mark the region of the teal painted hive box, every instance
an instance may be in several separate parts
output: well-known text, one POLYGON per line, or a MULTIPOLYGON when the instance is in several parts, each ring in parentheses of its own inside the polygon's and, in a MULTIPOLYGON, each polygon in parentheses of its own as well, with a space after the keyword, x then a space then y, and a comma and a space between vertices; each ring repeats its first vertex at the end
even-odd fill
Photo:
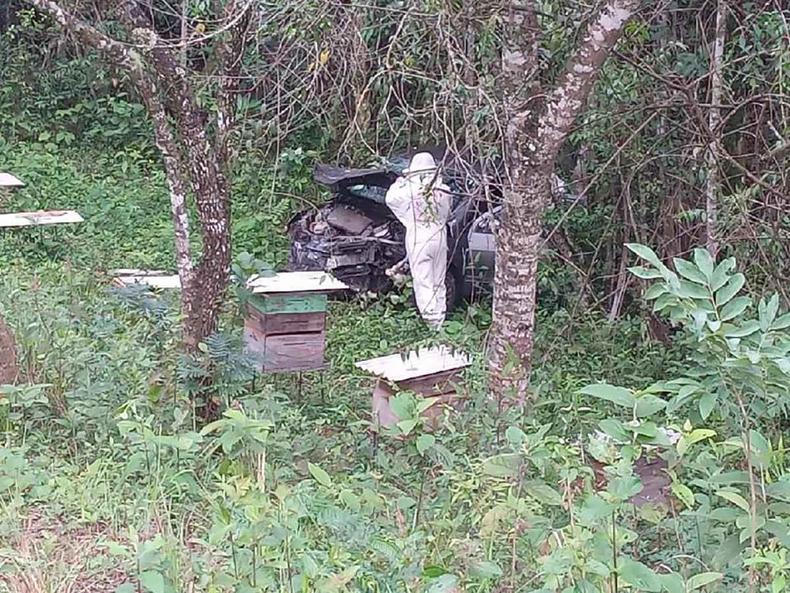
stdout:
POLYGON ((258 369, 263 372, 278 372, 319 370, 325 368, 326 325, 328 293, 348 289, 347 285, 322 272, 288 272, 266 277, 254 277, 246 286, 252 293, 245 306, 245 328, 244 335, 246 351, 254 360, 258 369))

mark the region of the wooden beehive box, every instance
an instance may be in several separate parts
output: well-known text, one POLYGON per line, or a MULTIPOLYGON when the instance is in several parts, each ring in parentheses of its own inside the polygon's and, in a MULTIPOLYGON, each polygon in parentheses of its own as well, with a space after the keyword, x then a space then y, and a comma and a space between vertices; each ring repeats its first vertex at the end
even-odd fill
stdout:
POLYGON ((256 276, 248 282, 247 287, 252 293, 245 306, 245 325, 244 338, 247 351, 255 360, 259 369, 264 372, 318 370, 324 368, 325 336, 327 305, 327 296, 329 292, 348 289, 347 285, 323 272, 286 272, 270 276, 256 276))
POLYGON ((411 391, 434 402, 422 415, 429 420, 428 425, 433 426, 445 404, 457 408, 462 402, 462 396, 458 390, 463 370, 470 365, 470 359, 466 354, 453 351, 444 345, 410 352, 405 356, 397 354, 357 362, 356 366, 378 377, 372 396, 372 412, 375 426, 388 427, 400 421, 390 407, 389 399, 399 391, 411 391))

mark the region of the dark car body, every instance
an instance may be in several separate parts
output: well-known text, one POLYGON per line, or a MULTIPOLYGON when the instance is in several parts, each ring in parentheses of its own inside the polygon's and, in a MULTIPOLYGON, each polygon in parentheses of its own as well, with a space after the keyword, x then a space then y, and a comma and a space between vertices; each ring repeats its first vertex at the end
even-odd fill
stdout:
MULTIPOLYGON (((319 164, 314 171, 315 182, 331 190, 332 199, 319 207, 297 213, 287 225, 291 243, 288 265, 289 270, 324 270, 340 279, 356 290, 382 292, 392 287, 392 281, 385 271, 406 258, 404 241, 405 229, 385 204, 386 191, 409 162, 409 155, 403 155, 376 167, 357 169, 347 169, 319 164)), ((472 176, 465 175, 445 162, 441 175, 453 194, 451 212, 448 222, 448 306, 459 298, 469 296, 478 288, 484 288, 492 279, 494 256, 492 218, 487 202, 473 186, 472 176)))

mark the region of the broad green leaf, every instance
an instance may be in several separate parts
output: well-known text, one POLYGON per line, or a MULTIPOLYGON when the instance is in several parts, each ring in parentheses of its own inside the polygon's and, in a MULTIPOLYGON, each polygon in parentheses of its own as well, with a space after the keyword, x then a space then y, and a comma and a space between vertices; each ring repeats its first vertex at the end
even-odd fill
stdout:
POLYGON ((720 321, 727 321, 735 318, 742 314, 747 307, 751 305, 751 299, 747 297, 738 297, 728 302, 722 309, 720 315, 720 321))
POLYGON ((584 387, 579 391, 581 393, 612 402, 618 405, 629 408, 633 408, 636 402, 636 399, 631 391, 627 389, 607 384, 597 384, 584 387))
POLYGON ((766 494, 773 498, 790 502, 790 475, 786 475, 784 479, 780 480, 768 485, 766 488, 766 494))
POLYGON ((767 531, 777 538, 780 544, 790 549, 790 527, 787 523, 787 521, 781 520, 778 521, 774 520, 764 522, 765 530, 767 531))
MULTIPOLYGON (((709 512, 708 517, 714 520, 724 522, 733 523, 738 519, 744 515, 741 509, 730 507, 718 507, 709 512)), ((749 517, 748 513, 744 516, 749 517)))
POLYGON ((640 518, 656 526, 660 524, 666 518, 669 511, 668 507, 663 504, 648 503, 639 506, 637 510, 640 518))
POLYGON ((446 569, 440 566, 436 565, 432 565, 424 568, 423 571, 423 576, 430 578, 436 578, 441 576, 447 573, 446 569))
POLYGON ((414 419, 407 420, 402 420, 395 425, 399 428, 403 435, 409 435, 411 432, 418 424, 418 420, 414 419))
POLYGON ((705 249, 694 249, 693 256, 694 262, 706 279, 712 280, 715 263, 710 253, 705 249))
POLYGON ((705 572, 693 576, 687 580, 687 591, 694 591, 723 578, 722 573, 716 572, 705 572))
POLYGON ((699 401, 699 411, 702 419, 705 420, 709 417, 716 404, 718 397, 716 393, 712 392, 707 392, 702 395, 699 401))
POLYGON ((394 397, 390 398, 389 402, 392 412, 401 420, 410 418, 415 413, 415 402, 414 397, 407 393, 399 393, 394 397))
POLYGON ((767 332, 770 328, 774 321, 778 312, 779 300, 778 294, 774 294, 768 301, 762 299, 758 306, 758 314, 760 326, 763 332, 767 332))
POLYGON ((646 394, 637 398, 636 403, 636 409, 635 413, 637 417, 642 418, 648 417, 665 408, 667 404, 664 400, 654 395, 646 394))
POLYGON ((678 573, 671 573, 660 575, 660 576, 664 590, 668 593, 686 593, 685 583, 682 576, 678 573))
POLYGON ((673 262, 677 271, 683 278, 700 285, 707 286, 708 280, 704 274, 692 262, 679 258, 673 258, 673 262))
POLYGON ((505 435, 508 442, 512 447, 520 447, 526 438, 526 434, 519 428, 514 426, 510 426, 506 431, 505 435))
POLYGON ((359 566, 351 566, 339 573, 333 574, 319 582, 317 588, 319 590, 326 593, 339 593, 348 590, 346 586, 353 580, 359 570, 359 566))
POLYGON ((496 564, 490 561, 481 561, 472 563, 469 569, 470 576, 482 579, 488 579, 501 577, 503 573, 502 569, 496 564))
POLYGON ((666 293, 656 299, 653 305, 653 312, 660 312, 667 308, 671 308, 677 304, 677 298, 674 294, 666 293))
POLYGON ((742 338, 751 335, 760 330, 760 325, 758 321, 754 320, 748 320, 740 326, 727 331, 724 334, 726 338, 742 338))
POLYGON ((623 443, 624 442, 630 442, 631 438, 631 433, 627 430, 622 422, 613 418, 608 418, 601 421, 599 424, 600 429, 606 434, 611 437, 616 441, 623 443))
POLYGON ((767 467, 771 463, 772 449, 770 443, 762 434, 754 430, 749 430, 749 437, 752 453, 752 463, 756 464, 763 468, 767 467))
POLYGON ((746 499, 739 494, 731 491, 720 490, 715 493, 719 496, 731 502, 746 512, 750 512, 750 506, 746 499))
POLYGON ((656 283, 651 286, 647 289, 643 295, 643 299, 648 300, 652 300, 656 299, 661 296, 667 292, 665 285, 662 283, 656 283))
POLYGON ((350 509, 354 511, 359 511, 361 504, 360 498, 350 490, 345 489, 341 491, 339 498, 342 502, 350 509))
POLYGON ((753 532, 756 532, 764 526, 766 522, 763 516, 757 516, 753 518, 749 513, 744 513, 736 519, 735 523, 737 527, 746 531, 749 535, 753 532))
POLYGON ((640 244, 632 243, 626 243, 625 246, 641 258, 653 265, 654 267, 659 268, 663 265, 661 261, 654 251, 648 247, 640 244))
POLYGON ((509 516, 510 512, 506 505, 500 504, 492 508, 485 513, 480 522, 480 534, 484 537, 488 537, 496 534, 500 523, 509 516))
POLYGON ((458 591, 457 586, 458 586, 459 580, 457 576, 449 574, 444 574, 431 582, 425 591, 425 593, 454 593, 458 591))
POLYGON ((593 494, 586 497, 580 509, 578 518, 581 523, 588 526, 595 526, 605 519, 610 517, 616 505, 606 501, 597 494, 593 494))
POLYGON ((729 279, 729 274, 731 270, 735 268, 735 259, 731 257, 724 260, 717 265, 714 271, 710 284, 713 291, 717 291, 725 285, 729 279))
POLYGON ((771 327, 772 330, 777 331, 785 329, 790 328, 790 313, 786 313, 775 320, 771 327))
POLYGON ((621 501, 626 501, 642 491, 643 486, 639 478, 635 476, 625 476, 612 479, 607 486, 607 490, 612 496, 621 501))
POLYGON ((137 590, 133 583, 128 582, 120 585, 116 588, 114 593, 135 593, 137 590))
POLYGON ((517 477, 522 463, 522 455, 515 453, 507 453, 494 456, 484 461, 482 469, 486 475, 497 477, 517 477))
POLYGON ((332 487, 332 481, 328 473, 318 466, 312 463, 308 463, 308 469, 310 473, 317 482, 322 485, 326 487, 332 487))
POLYGON ((771 593, 782 593, 787 591, 787 578, 784 573, 779 573, 773 577, 771 588, 771 593))
POLYGON ((684 484, 677 482, 672 482, 671 489, 672 493, 689 509, 693 508, 695 503, 695 498, 693 492, 684 484))
POLYGON ((562 495, 556 490, 544 482, 539 480, 531 480, 524 483, 524 492, 544 504, 555 506, 560 506, 563 502, 562 495))
POLYGON ((742 273, 738 273, 733 276, 730 279, 722 288, 717 291, 715 297, 716 305, 720 307, 729 302, 744 286, 746 279, 742 273))
POLYGON ((429 409, 434 406, 438 404, 438 398, 419 398, 416 402, 416 413, 421 414, 429 409))
POLYGON ((653 269, 641 266, 628 267, 630 272, 639 278, 648 280, 661 279, 663 274, 653 269))
POLYGON ((715 553, 713 559, 713 565, 717 567, 724 567, 726 566, 738 558, 740 553, 745 548, 744 544, 739 541, 739 535, 732 535, 724 540, 715 553))
POLYGON ((708 290, 703 286, 683 280, 679 284, 678 295, 682 298, 689 298, 699 300, 709 300, 711 296, 708 290))
POLYGON ((416 446, 417 450, 420 455, 424 455, 425 452, 435 445, 435 436, 427 434, 424 434, 419 436, 416 440, 416 446))
POLYGON ((165 593, 165 581, 163 575, 157 571, 145 571, 140 574, 139 579, 141 584, 146 591, 150 593, 165 593))
POLYGON ((746 471, 726 471, 712 476, 707 480, 711 484, 720 485, 743 484, 750 484, 749 473, 746 471))
POLYGON ((667 407, 668 413, 673 413, 683 405, 688 398, 696 393, 700 390, 700 386, 697 384, 692 384, 688 385, 684 385, 678 390, 677 394, 670 402, 667 407))
POLYGON ((682 456, 688 449, 691 445, 716 435, 715 431, 708 429, 694 429, 690 434, 682 436, 677 445, 678 454, 682 456))
POLYGON ((662 580, 658 575, 645 565, 640 562, 627 558, 622 558, 618 571, 621 578, 626 584, 630 585, 636 589, 647 592, 660 592, 662 589, 662 580))

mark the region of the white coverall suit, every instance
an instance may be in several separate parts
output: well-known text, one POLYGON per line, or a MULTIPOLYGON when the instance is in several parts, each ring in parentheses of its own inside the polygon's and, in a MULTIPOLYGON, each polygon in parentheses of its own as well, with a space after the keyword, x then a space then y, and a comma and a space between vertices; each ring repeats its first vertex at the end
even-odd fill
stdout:
POLYGON ((409 166, 389 189, 386 196, 386 204, 406 228, 405 245, 412 278, 416 303, 422 317, 433 329, 438 329, 444 321, 446 312, 446 297, 445 278, 447 270, 447 235, 446 224, 451 210, 451 195, 449 189, 438 176, 435 161, 429 153, 418 153, 412 160, 409 166))

